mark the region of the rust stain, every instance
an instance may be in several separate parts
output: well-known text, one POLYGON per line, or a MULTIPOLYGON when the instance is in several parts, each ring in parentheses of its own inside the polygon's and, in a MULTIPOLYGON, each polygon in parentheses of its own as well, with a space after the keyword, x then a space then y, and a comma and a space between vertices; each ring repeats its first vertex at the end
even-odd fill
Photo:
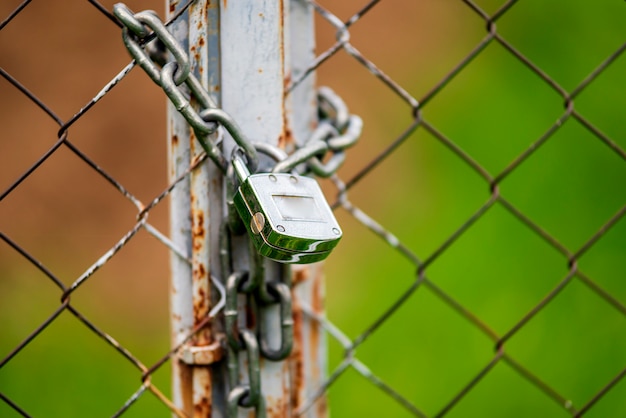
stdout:
POLYGON ((287 417, 287 405, 283 398, 275 399, 269 396, 266 403, 267 407, 267 416, 270 418, 282 418, 287 417))
MULTIPOLYGON (((291 75, 290 71, 284 74, 283 83, 283 113, 282 111, 283 119, 283 130, 278 139, 278 146, 283 149, 289 152, 293 150, 295 141, 291 129, 290 129, 285 106, 285 100, 287 89, 291 82, 291 75)), ((280 0, 279 3, 279 35, 280 39, 285 39, 285 29, 284 0, 280 0)), ((285 55, 284 42, 279 42, 279 48, 281 68, 285 68, 285 55)))
POLYGON ((177 2, 176 2, 169 4, 169 11, 170 13, 174 13, 175 11, 177 2))
POLYGON ((319 341, 320 343, 319 326, 315 323, 311 323, 310 332, 310 361, 313 366, 312 369, 312 379, 315 381, 319 380, 320 375, 320 371, 317 365, 317 361, 319 356, 319 341))
POLYGON ((209 398, 207 397, 201 397, 200 402, 194 405, 194 417, 200 418, 204 418, 212 416, 211 415, 211 402, 209 398))
MULTIPOLYGON (((321 382, 323 372, 320 368, 319 358, 321 354, 319 351, 320 345, 320 338, 321 327, 319 323, 315 321, 310 321, 310 357, 309 361, 312 365, 311 378, 314 382, 321 382)), ((312 287, 312 308, 315 313, 323 314, 325 306, 325 294, 323 264, 315 266, 312 287)), ((316 403, 317 415, 320 417, 326 416, 327 410, 327 399, 325 395, 316 403)))
MULTIPOLYGON (((200 263, 192 269, 192 276, 194 283, 195 293, 193 297, 193 306, 194 324, 198 324, 204 320, 209 310, 209 305, 208 290, 205 286, 208 282, 206 269, 203 263, 200 263)), ((199 346, 208 345, 212 343, 212 335, 211 324, 209 324, 201 331, 195 334, 192 340, 194 345, 199 346)))
POLYGON ((203 36, 201 36, 198 41, 198 45, 201 47, 203 47, 205 45, 205 41, 203 36))
MULTIPOLYGON (((291 392, 289 398, 292 410, 297 410, 301 405, 303 401, 301 395, 305 385, 305 378, 303 352, 303 314, 301 306, 294 292, 292 290, 292 301, 293 299, 292 311, 294 323, 293 332, 294 344, 289 358, 291 387, 291 392)), ((300 269, 294 276, 302 272, 300 269)))
MULTIPOLYGON (((202 157, 202 154, 197 154, 196 156, 191 159, 191 165, 193 165, 197 164, 198 160, 202 157)), ((195 148, 195 142, 192 142, 192 148, 195 148)))
MULTIPOLYGON (((205 219, 204 210, 193 207, 196 199, 196 198, 192 193, 191 197, 192 211, 192 245, 194 253, 200 253, 203 251, 206 232, 205 227, 205 219)), ((201 274, 200 278, 204 277, 205 270, 199 274, 201 274)))
POLYGON ((324 274, 323 267, 321 264, 316 266, 315 271, 315 275, 313 278, 313 290, 312 309, 317 313, 323 313, 324 309, 324 274))
POLYGON ((281 413, 280 417, 287 417, 291 401, 291 395, 290 376, 289 374, 290 370, 290 366, 289 362, 284 362, 282 366, 281 376, 282 378, 282 391, 283 393, 279 404, 281 413))
MULTIPOLYGON (((285 96, 283 96, 283 131, 280 136, 278 140, 278 145, 281 149, 285 149, 286 151, 291 152, 295 145, 295 139, 291 130, 289 126, 289 122, 286 111, 284 102, 285 96)), ((291 75, 292 74, 288 73, 283 82, 283 92, 287 92, 287 88, 291 81, 291 75)))
MULTIPOLYGON (((191 341, 193 345, 198 347, 210 345, 213 341, 212 338, 212 333, 210 328, 211 324, 208 324, 207 326, 193 336, 191 341)), ((208 309, 206 302, 202 302, 198 304, 194 304, 194 319, 196 323, 197 323, 206 317, 206 312, 208 309), (204 314, 201 313, 204 312, 204 314)))
POLYGON ((292 79, 291 72, 292 71, 288 71, 284 78, 283 83, 284 91, 286 92, 291 83, 291 77, 292 79))
POLYGON ((203 395, 198 402, 194 404, 194 417, 198 418, 202 418, 211 417, 212 413, 212 398, 211 400, 212 387, 210 370, 207 369, 205 375, 204 370, 197 370, 203 373, 199 376, 203 382, 203 395))
POLYGON ((198 289, 198 292, 199 296, 202 300, 203 302, 206 298, 206 293, 204 289, 202 287, 198 289))
POLYGON ((246 303, 245 310, 246 324, 248 328, 252 329, 256 328, 256 319, 257 321, 256 315, 250 303, 246 303))
POLYGON ((191 411, 193 410, 193 375, 192 368, 181 361, 177 361, 177 368, 179 373, 180 381, 181 396, 183 405, 183 411, 189 415, 191 415, 191 411))
POLYGON ((290 150, 293 143, 294 142, 293 137, 291 130, 284 125, 284 129, 283 133, 279 136, 278 143, 279 148, 287 150, 290 150))
MULTIPOLYGON (((194 215, 193 235, 194 239, 203 239, 205 235, 204 222, 204 212, 200 209, 193 210, 195 217, 194 215)), ((191 196, 192 203, 194 202, 195 198, 193 194, 191 196)))
POLYGON ((206 315, 208 307, 207 304, 206 290, 201 286, 198 290, 198 296, 195 298, 193 306, 194 316, 194 322, 199 323, 206 315))
POLYGON ((201 281, 207 277, 206 273, 206 269, 203 263, 199 263, 194 269, 193 276, 193 280, 196 281, 201 281))
MULTIPOLYGON (((194 262, 192 270, 192 280, 194 283, 193 311, 195 324, 201 322, 208 312, 209 308, 209 303, 207 291, 208 281, 207 268, 203 262, 194 262)), ((204 240, 206 233, 204 225, 205 217, 203 210, 194 208, 194 203, 196 198, 192 193, 191 197, 192 205, 192 234, 192 245, 194 253, 202 253, 204 246, 204 240)), ((197 344, 205 344, 210 342, 210 333, 208 329, 197 334, 194 340, 197 344)))
MULTIPOLYGON (((190 136, 189 141, 191 153, 190 158, 191 156, 191 165, 196 164, 198 159, 199 159, 201 154, 197 152, 197 147, 199 147, 199 143, 196 136, 195 132, 192 128, 190 131, 190 136)), ((195 95, 191 95, 190 102, 192 106, 196 106, 197 102, 195 95)))
POLYGON ((172 136, 171 141, 174 146, 176 146, 178 143, 179 139, 177 135, 175 134, 173 135, 172 136))
POLYGON ((310 273, 310 268, 309 266, 305 266, 296 270, 297 269, 294 269, 292 278, 293 286, 295 286, 305 281, 308 277, 310 273))

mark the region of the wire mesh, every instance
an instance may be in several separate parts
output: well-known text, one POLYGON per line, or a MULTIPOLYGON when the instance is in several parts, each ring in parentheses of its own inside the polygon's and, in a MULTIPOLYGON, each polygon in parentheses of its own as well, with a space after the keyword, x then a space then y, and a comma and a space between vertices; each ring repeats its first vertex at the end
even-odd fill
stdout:
MULTIPOLYGON (((314 398, 303 400, 297 414, 321 406, 327 394, 336 416, 573 416, 622 416, 626 411, 620 393, 624 392, 626 307, 623 302, 624 216, 625 153, 621 118, 624 43, 610 27, 624 27, 623 9, 599 2, 596 26, 576 27, 588 43, 572 36, 558 44, 560 19, 541 20, 561 12, 571 23, 588 12, 565 13, 565 9, 587 8, 583 3, 545 6, 528 1, 487 2, 455 1, 442 6, 420 1, 408 8, 378 0, 359 5, 311 2, 318 15, 319 56, 302 78, 316 71, 320 80, 332 79, 351 109, 365 118, 365 136, 345 168, 325 188, 334 190, 334 208, 346 227, 346 241, 328 261, 328 317, 301 306, 331 337, 331 370, 314 398), (444 26, 459 45, 438 51, 435 59, 416 59, 406 38, 386 39, 384 33, 403 18, 432 26, 415 30, 417 35, 434 34, 434 26, 444 26), (582 49, 587 61, 559 66, 553 62, 566 57, 559 48, 582 49), (417 84, 421 69, 430 65, 437 68, 417 84), (516 20, 535 26, 516 28, 516 20)), ((138 256, 111 274, 103 273, 129 245, 147 235, 157 238, 154 253, 173 251, 188 259, 148 217, 153 214, 159 223, 158 209, 176 183, 137 193, 133 176, 141 169, 158 178, 158 167, 136 169, 154 155, 154 137, 135 146, 125 144, 142 134, 128 135, 129 127, 145 114, 145 93, 128 121, 116 134, 125 138, 109 151, 117 157, 132 148, 138 155, 128 172, 120 171, 113 156, 100 165, 91 155, 99 155, 97 145, 84 140, 91 114, 99 112, 100 102, 132 75, 133 63, 118 63, 113 77, 99 86, 92 98, 73 108, 37 83, 41 93, 33 93, 21 78, 35 79, 31 73, 8 70, 17 54, 11 50, 2 66, 4 115, 12 105, 42 114, 55 123, 44 127, 46 149, 25 152, 26 166, 8 180, 21 164, 10 165, 17 142, 26 137, 5 128, 3 164, 13 168, 3 171, 2 276, 40 274, 26 298, 5 283, 2 313, 7 328, 2 349, 8 351, 0 363, 0 397, 7 414, 26 416, 51 407, 38 405, 36 388, 13 380, 20 371, 45 383, 45 367, 37 355, 49 345, 40 342, 67 313, 115 350, 116 358, 105 368, 118 367, 120 357, 134 369, 124 375, 138 377, 132 390, 120 383, 124 397, 108 415, 130 414, 149 391, 160 401, 157 410, 183 415, 168 398, 167 382, 156 384, 157 374, 176 352, 161 342, 159 355, 139 356, 130 346, 148 338, 140 325, 128 345, 117 341, 105 316, 73 294, 94 282, 113 282, 104 294, 112 298, 129 290, 125 283, 113 279, 129 265, 147 262, 138 256), (86 209, 125 226, 105 235, 110 243, 76 276, 63 264, 80 255, 63 253, 64 234, 75 228, 86 228, 85 242, 109 228, 65 219, 68 225, 26 233, 32 226, 19 212, 27 212, 21 188, 42 197, 28 184, 57 157, 74 171, 62 178, 51 176, 52 195, 34 204, 47 206, 69 192, 69 199, 89 200, 89 182, 106 181, 108 199, 111 187, 129 206, 111 219, 95 206, 86 209), (76 160, 91 173, 80 195, 71 192, 80 173, 76 160), (54 284, 57 304, 35 294, 43 281, 54 284), (37 315, 27 314, 21 304, 40 304, 37 315), (16 258, 30 267, 5 267, 16 258), (73 115, 64 119, 56 107, 73 115), (24 323, 36 324, 27 334, 24 323), (45 319, 31 319, 45 310, 45 319)), ((29 26, 29 10, 46 12, 41 3, 27 1, 4 7, 0 36, 18 36, 9 29, 29 26)), ((109 8, 95 1, 87 1, 77 14, 89 14, 119 45, 119 28, 109 8)), ((87 354, 85 362, 70 361, 71 366, 97 372, 87 354)), ((72 73, 60 93, 81 85, 72 73)), ((154 266, 136 287, 149 286, 154 266)), ((115 310, 115 300, 108 300, 104 309, 115 310)), ((51 58, 40 52, 37 65, 51 58)), ((106 388, 92 387, 100 398, 106 388)), ((68 349, 63 355, 86 356, 68 349)), ((72 38, 84 36, 80 26, 72 38)), ((63 206, 52 206, 52 211, 63 212, 63 206)))

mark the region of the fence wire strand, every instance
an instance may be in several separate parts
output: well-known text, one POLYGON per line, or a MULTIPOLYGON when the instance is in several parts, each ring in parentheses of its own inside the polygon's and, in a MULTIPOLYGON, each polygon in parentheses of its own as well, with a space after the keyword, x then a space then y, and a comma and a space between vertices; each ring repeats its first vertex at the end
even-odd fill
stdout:
MULTIPOLYGON (((329 319, 314 312, 310 307, 302 306, 304 312, 342 346, 344 353, 339 363, 311 398, 306 401, 295 414, 303 414, 328 393, 348 370, 353 370, 393 400, 408 413, 418 417, 444 417, 502 362, 572 416, 581 416, 589 411, 625 377, 626 367, 618 372, 588 399, 577 406, 564 394, 541 377, 541 372, 526 366, 506 350, 507 342, 549 305, 574 281, 578 281, 622 316, 626 318, 626 305, 581 269, 579 259, 586 253, 626 215, 626 205, 619 209, 578 248, 568 247, 500 193, 500 184, 551 140, 568 119, 576 120, 594 137, 620 158, 626 161, 626 150, 574 107, 574 100, 624 53, 626 42, 603 60, 571 90, 566 89, 498 32, 497 23, 504 15, 514 14, 516 0, 507 1, 491 16, 472 0, 458 1, 482 19, 487 33, 474 47, 418 100, 404 87, 388 75, 376 64, 352 44, 350 30, 359 25, 368 25, 361 20, 384 1, 376 0, 367 3, 344 21, 316 1, 308 1, 322 19, 327 21, 336 32, 336 42, 326 50, 319 52, 316 59, 289 87, 290 92, 307 77, 344 51, 407 106, 411 121, 396 138, 386 138, 388 145, 370 160, 362 163, 350 178, 333 177, 336 193, 333 209, 344 212, 378 236, 391 250, 399 253, 413 266, 414 275, 406 288, 398 291, 394 301, 354 338, 350 338, 329 319), (498 44, 546 85, 562 98, 564 109, 556 121, 500 171, 492 173, 424 116, 423 109, 494 42, 498 44), (489 324, 427 276, 428 268, 496 205, 502 207, 521 224, 562 256, 569 270, 549 291, 504 332, 497 332, 489 324), (379 165, 388 159, 419 130, 427 132, 481 178, 489 192, 489 197, 426 257, 420 257, 391 231, 350 200, 349 193, 353 187, 380 170, 379 165), (468 382, 460 382, 461 388, 435 414, 427 414, 423 408, 379 376, 357 357, 356 349, 362 345, 423 287, 493 342, 493 355, 468 382)), ((0 370, 25 348, 39 337, 45 329, 67 311, 137 369, 141 383, 112 416, 121 416, 149 391, 177 416, 185 416, 151 380, 152 375, 175 356, 178 349, 211 321, 217 312, 213 311, 179 346, 171 349, 152 365, 146 365, 134 354, 72 305, 71 298, 78 287, 92 279, 93 274, 106 264, 143 229, 188 263, 191 257, 169 240, 168 236, 147 222, 150 212, 166 198, 177 184, 189 177, 191 172, 207 159, 205 155, 193 162, 183 174, 146 205, 67 138, 73 124, 95 108, 96 104, 129 75, 136 63, 132 62, 121 69, 93 98, 65 122, 46 103, 19 81, 19 76, 0 68, 0 75, 59 126, 56 141, 1 193, 0 202, 12 193, 47 160, 63 148, 70 151, 102 178, 137 209, 135 224, 68 286, 25 248, 0 230, 0 239, 39 271, 59 289, 59 305, 9 353, 0 362, 0 370)), ((19 4, 0 24, 1 31, 30 5, 28 0, 19 4)), ((108 9, 95 0, 87 0, 90 5, 113 24, 121 26, 108 9)), ((1 392, 0 399, 22 417, 30 417, 24 408, 1 392)), ((189 0, 167 24, 178 18, 193 1, 189 0)))

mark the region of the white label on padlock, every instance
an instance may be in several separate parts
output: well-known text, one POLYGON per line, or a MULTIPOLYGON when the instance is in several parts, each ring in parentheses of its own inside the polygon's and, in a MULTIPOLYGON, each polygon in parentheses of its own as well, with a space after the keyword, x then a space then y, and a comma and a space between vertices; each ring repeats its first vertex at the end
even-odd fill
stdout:
POLYGON ((314 198, 309 196, 281 195, 273 194, 272 197, 280 213, 281 217, 285 220, 289 220, 312 221, 323 222, 324 220, 323 216, 316 203, 314 198))

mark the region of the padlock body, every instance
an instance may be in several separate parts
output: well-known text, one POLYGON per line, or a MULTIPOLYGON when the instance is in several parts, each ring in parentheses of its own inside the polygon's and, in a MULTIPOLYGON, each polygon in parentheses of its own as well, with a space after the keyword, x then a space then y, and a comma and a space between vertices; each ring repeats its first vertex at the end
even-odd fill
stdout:
POLYGON ((263 255, 278 261, 289 263, 308 263, 324 259, 337 244, 343 234, 317 182, 312 178, 283 173, 263 173, 249 176, 243 181, 234 197, 234 204, 248 230, 257 250, 263 255))

